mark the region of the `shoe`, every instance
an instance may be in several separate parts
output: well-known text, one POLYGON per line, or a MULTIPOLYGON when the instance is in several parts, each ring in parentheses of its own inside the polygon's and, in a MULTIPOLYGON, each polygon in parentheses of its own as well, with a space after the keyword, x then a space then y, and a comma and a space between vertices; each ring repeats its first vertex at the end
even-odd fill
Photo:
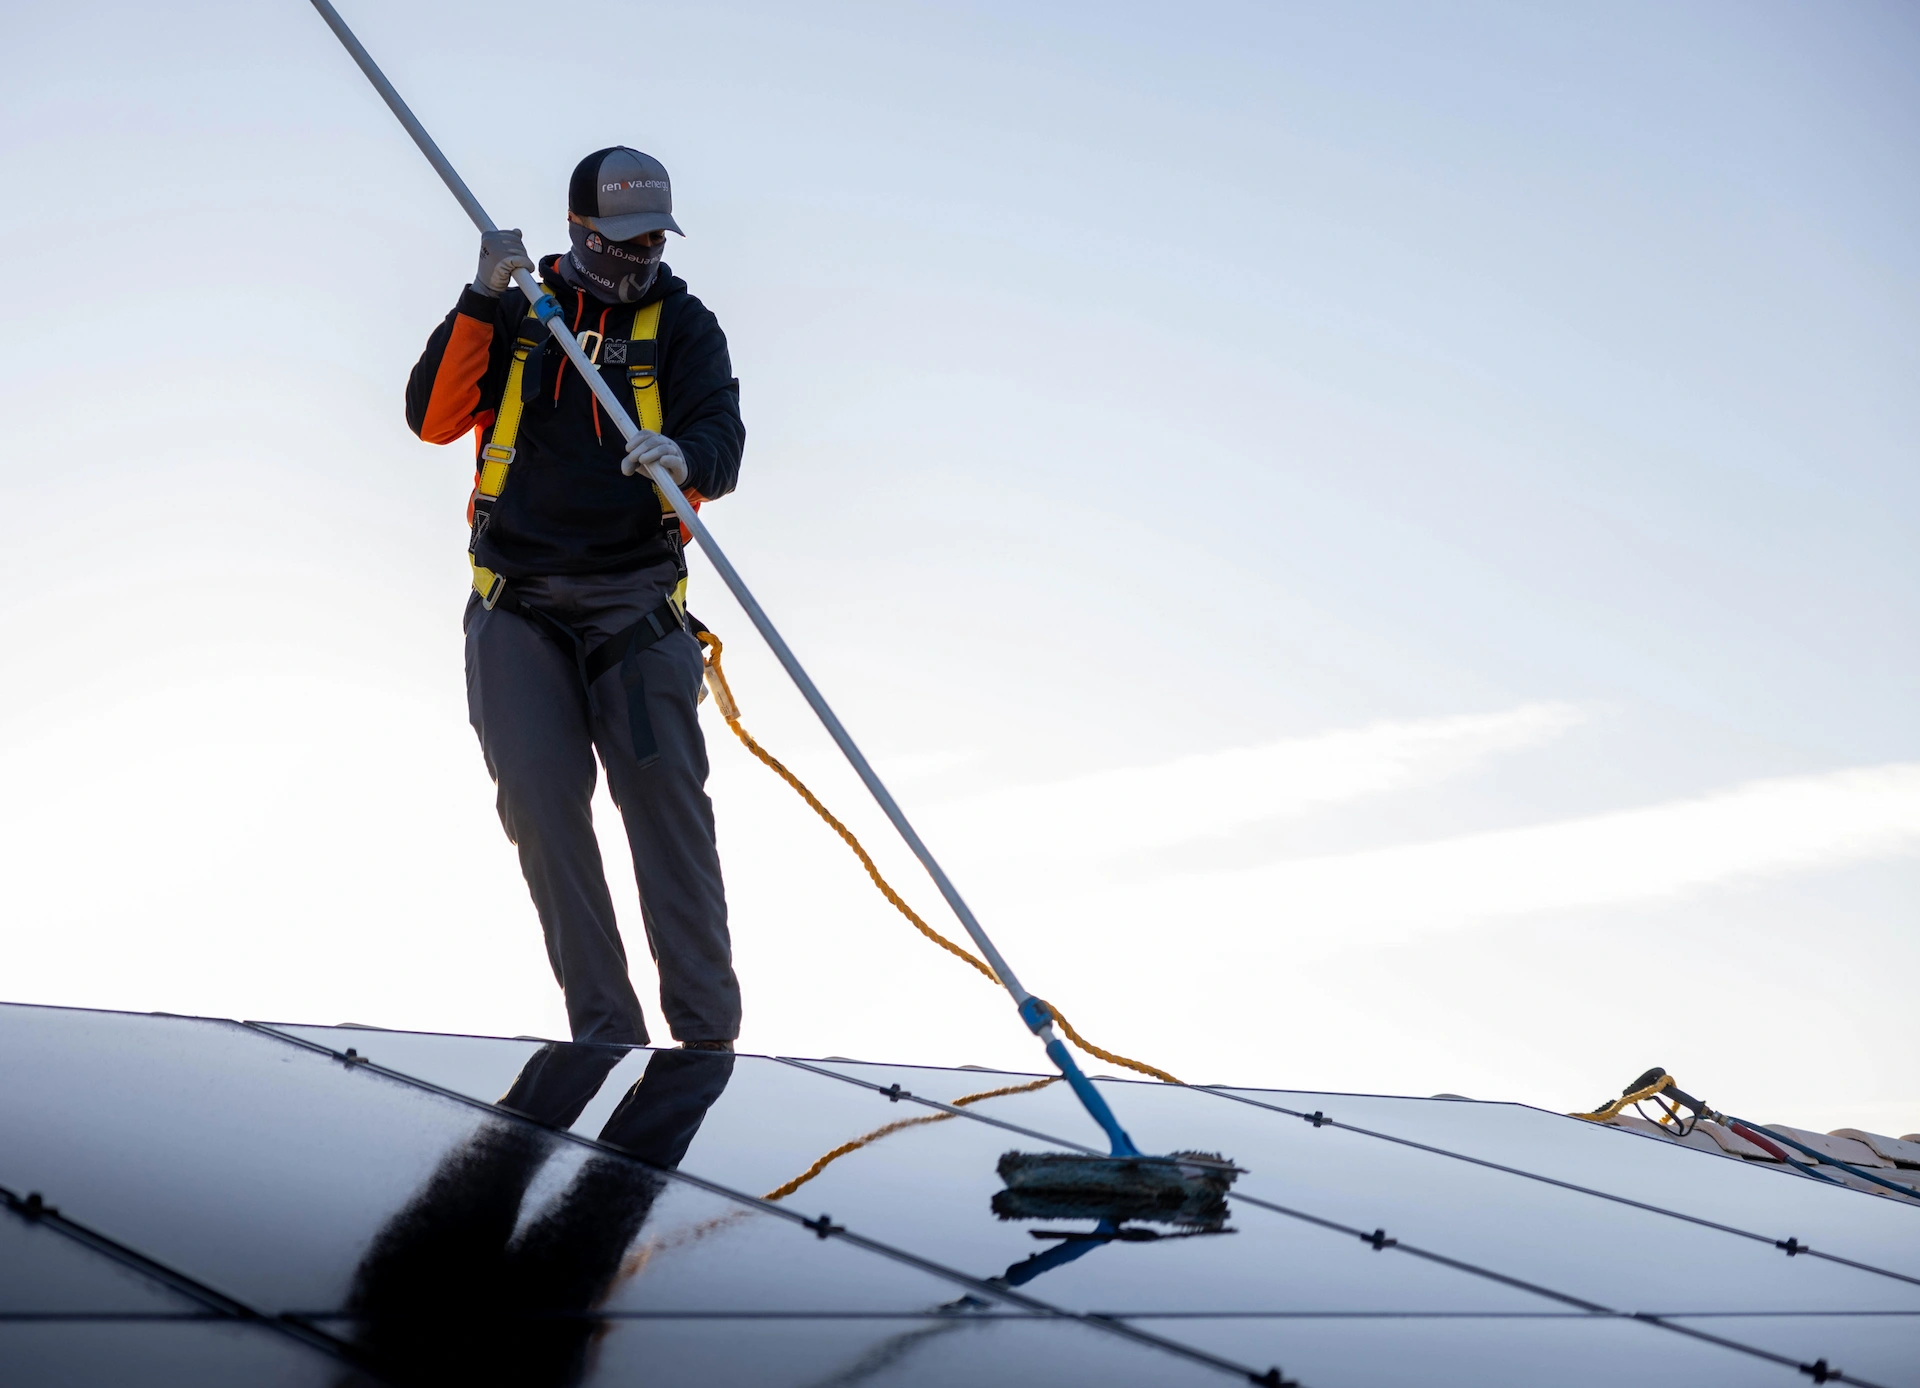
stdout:
POLYGON ((734 1048, 734 1041, 721 1039, 701 1040, 684 1041, 680 1043, 679 1049, 698 1051, 732 1052, 734 1048))

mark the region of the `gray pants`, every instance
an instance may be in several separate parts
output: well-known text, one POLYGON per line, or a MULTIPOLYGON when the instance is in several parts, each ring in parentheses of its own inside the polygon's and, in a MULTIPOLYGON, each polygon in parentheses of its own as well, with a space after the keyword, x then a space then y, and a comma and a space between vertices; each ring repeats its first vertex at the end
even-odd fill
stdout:
MULTIPOLYGON (((470 717, 497 788, 497 812, 518 851, 576 1041, 640 1044, 649 1038, 632 984, 590 815, 597 749, 632 850, 648 945, 659 970, 662 1009, 672 1035, 679 1040, 735 1039, 741 1015, 711 803, 704 788, 709 763, 695 708, 703 670, 698 644, 678 630, 599 677, 584 693, 574 654, 537 623, 499 607, 489 612, 474 597, 465 611, 466 667, 470 717), (628 700, 641 698, 658 754, 644 759, 636 756, 628 700)), ((580 632, 591 648, 656 609, 675 579, 670 565, 634 573, 519 579, 511 585, 520 598, 580 632)))

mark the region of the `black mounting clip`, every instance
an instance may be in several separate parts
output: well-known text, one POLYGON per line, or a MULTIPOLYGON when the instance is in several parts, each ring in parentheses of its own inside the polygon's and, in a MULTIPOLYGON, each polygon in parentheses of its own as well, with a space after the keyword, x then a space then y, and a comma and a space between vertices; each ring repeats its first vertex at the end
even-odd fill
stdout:
POLYGON ((1363 1234, 1359 1236, 1362 1242, 1368 1243, 1376 1252, 1388 1247, 1397 1245, 1397 1239, 1388 1237, 1383 1229, 1377 1229, 1370 1234, 1363 1234))
POLYGON ((1316 1129, 1333 1121, 1320 1111, 1316 1111, 1310 1114, 1302 1115, 1303 1119, 1313 1125, 1316 1129))
POLYGON ((29 1193, 23 1198, 9 1197, 7 1203, 19 1214, 29 1220, 37 1220, 45 1216, 57 1215, 57 1207, 47 1203, 40 1192, 34 1191, 29 1193))
POLYGON ((814 1231, 817 1237, 823 1240, 835 1233, 844 1232, 844 1227, 831 1223, 830 1215, 824 1213, 816 1220, 801 1220, 803 1226, 814 1231))

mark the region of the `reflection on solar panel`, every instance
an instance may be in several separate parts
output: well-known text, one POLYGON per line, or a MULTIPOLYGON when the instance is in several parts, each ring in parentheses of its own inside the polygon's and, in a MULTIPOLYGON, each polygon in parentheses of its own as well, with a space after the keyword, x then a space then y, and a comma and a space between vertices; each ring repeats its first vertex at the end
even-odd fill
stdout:
POLYGON ((1015 1381, 1116 1384, 1752 1384, 1833 1381, 1920 1387, 1920 1209, 1514 1105, 1105 1082, 1144 1148, 1224 1151, 1244 1169, 1223 1210, 1081 1212, 995 1200, 1003 1151, 1073 1152, 1099 1139, 1073 1097, 1036 1076, 0 1005, 0 1188, 0 1377, 8 1384, 616 1384, 933 1385, 1015 1381))

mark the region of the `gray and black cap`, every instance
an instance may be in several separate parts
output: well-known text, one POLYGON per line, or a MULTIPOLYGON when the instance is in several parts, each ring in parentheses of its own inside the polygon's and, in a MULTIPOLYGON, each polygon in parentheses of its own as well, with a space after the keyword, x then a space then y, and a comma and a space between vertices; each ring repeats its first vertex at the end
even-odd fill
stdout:
POLYGON ((649 232, 666 230, 685 235, 673 218, 670 177, 663 165, 651 156, 627 147, 609 147, 590 154, 576 166, 569 183, 568 211, 610 241, 624 241, 649 232))

